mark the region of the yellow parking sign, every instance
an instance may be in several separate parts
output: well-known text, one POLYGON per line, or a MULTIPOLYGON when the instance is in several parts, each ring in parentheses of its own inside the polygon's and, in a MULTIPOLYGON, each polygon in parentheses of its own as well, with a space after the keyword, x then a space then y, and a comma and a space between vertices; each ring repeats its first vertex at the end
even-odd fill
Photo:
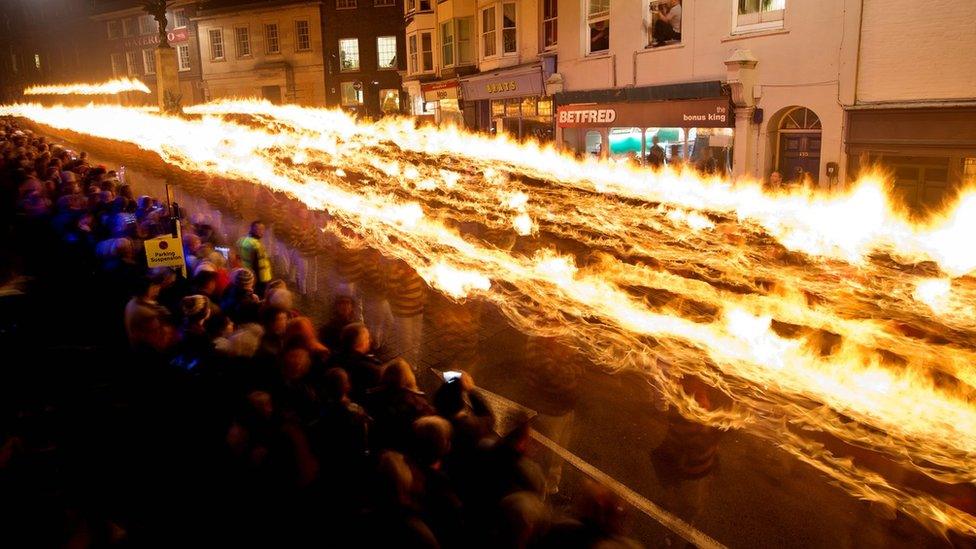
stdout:
POLYGON ((179 267, 185 267, 185 261, 180 238, 167 236, 151 239, 145 241, 145 249, 149 268, 164 266, 179 267))

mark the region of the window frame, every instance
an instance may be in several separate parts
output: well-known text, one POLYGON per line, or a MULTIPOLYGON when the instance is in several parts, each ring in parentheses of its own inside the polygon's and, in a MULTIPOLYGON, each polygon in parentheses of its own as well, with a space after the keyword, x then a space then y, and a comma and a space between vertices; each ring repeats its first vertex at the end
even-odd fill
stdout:
POLYGON ((418 32, 419 38, 419 50, 421 65, 421 73, 430 73, 435 71, 436 65, 434 55, 434 31, 422 31, 424 30, 418 32), (424 39, 425 34, 429 39, 430 50, 424 50, 424 39), (425 68, 426 54, 430 55, 430 68, 425 68))
POLYGON ((540 36, 542 40, 542 51, 549 51, 558 48, 558 0, 541 0, 540 4, 542 11, 540 18, 542 25, 540 36), (548 41, 547 26, 552 25, 554 39, 550 44, 548 41), (551 12, 547 14, 547 7, 551 7, 551 12))
POLYGON ((142 49, 143 67, 145 75, 156 75, 156 69, 154 53, 154 49, 150 48, 148 49, 142 49))
POLYGON ((295 20, 295 52, 311 52, 312 50, 311 26, 309 20, 305 19, 295 20), (304 23, 305 35, 304 35, 307 41, 307 45, 303 48, 301 44, 302 33, 300 32, 302 23, 304 23))
POLYGON ((501 9, 499 13, 500 20, 499 24, 501 44, 501 56, 517 55, 519 50, 518 23, 519 23, 518 10, 518 4, 515 2, 501 2, 501 9), (512 6, 513 12, 513 26, 509 27, 505 27, 505 6, 512 6), (514 48, 511 52, 506 50, 506 41, 505 37, 506 31, 512 31, 514 34, 514 48))
POLYGON ((239 59, 252 57, 252 52, 249 29, 249 25, 234 26, 234 41, 236 57, 239 59), (244 44, 246 47, 246 52, 243 52, 241 47, 242 45, 241 38, 244 37, 244 44), (243 34, 239 32, 243 30, 243 34))
POLYGON ((457 17, 453 19, 454 23, 455 41, 455 61, 457 66, 468 66, 477 64, 478 58, 477 44, 471 43, 479 39, 473 35, 477 33, 477 20, 475 15, 468 15, 461 17, 457 17), (462 21, 466 22, 468 25, 467 31, 468 35, 467 41, 462 39, 461 26, 462 21), (462 58, 462 53, 466 49, 469 56, 467 63, 462 58), (466 47, 462 46, 467 43, 466 47))
POLYGON ((107 36, 109 40, 116 40, 122 38, 122 28, 120 20, 110 20, 106 22, 107 36), (115 32, 113 34, 113 28, 115 32))
POLYGON ((130 38, 134 36, 138 36, 138 19, 131 17, 126 17, 121 20, 122 24, 122 38, 130 38))
POLYGON ((223 38, 222 27, 208 29, 208 40, 210 59, 213 62, 226 61, 226 53, 223 38), (219 47, 220 55, 215 55, 215 46, 219 47), (215 34, 218 38, 218 40, 215 44, 214 40, 215 34))
POLYGON ((359 41, 358 37, 353 37, 349 38, 338 38, 339 64, 339 72, 359 72, 361 69, 361 58, 360 54, 359 41), (345 68, 343 64, 344 43, 349 44, 354 44, 355 48, 355 67, 345 68))
MULTIPOLYGON (((601 12, 596 15, 591 15, 590 10, 590 4, 595 0, 584 0, 584 13, 583 22, 584 28, 583 37, 585 46, 584 51, 586 56, 595 55, 607 55, 610 51, 610 38, 608 38, 608 48, 604 50, 591 51, 592 42, 590 28, 591 24, 604 20, 609 27, 611 23, 612 2, 607 1, 607 8, 605 12, 601 12)), ((612 26, 610 30, 612 33, 612 26)))
POLYGON ((358 4, 357 0, 335 0, 336 10, 343 10, 354 9, 358 8, 358 4))
POLYGON ((340 104, 347 107, 354 106, 362 106, 364 103, 364 95, 362 89, 358 90, 355 89, 355 81, 342 81, 340 84, 340 104), (351 87, 356 98, 356 102, 347 102, 346 99, 345 89, 347 85, 351 87))
POLYGON ((118 78, 123 76, 127 76, 127 68, 124 53, 114 52, 110 54, 110 61, 114 78, 118 78), (117 65, 116 60, 118 60, 118 70, 117 70, 117 65))
POLYGON ((373 7, 396 7, 396 0, 373 0, 373 7))
POLYGON ((189 20, 186 16, 184 8, 177 8, 172 11, 173 17, 173 28, 176 29, 184 28, 188 28, 189 24, 189 20), (180 21, 182 19, 183 24, 181 26, 180 21))
POLYGON ((272 23, 264 23, 265 51, 267 55, 276 55, 281 54, 280 39, 280 34, 278 24, 279 23, 276 22, 272 23), (274 47, 274 49, 270 48, 273 41, 274 47), (271 29, 274 29, 272 41, 272 37, 271 29))
POLYGON ((140 36, 145 35, 149 35, 153 34, 154 30, 152 26, 156 21, 149 15, 143 15, 138 17, 137 18, 137 24, 138 32, 140 36))
POLYGON ((130 76, 141 76, 141 72, 137 72, 137 68, 139 67, 138 59, 138 55, 136 51, 132 50, 125 52, 125 58, 127 74, 130 76))
POLYGON ((178 72, 186 72, 192 70, 191 62, 191 58, 189 44, 178 44, 176 47, 177 52, 178 72), (183 63, 184 58, 183 54, 184 50, 186 53, 185 59, 187 64, 183 63))
POLYGON ((760 10, 754 13, 757 15, 756 21, 751 21, 751 17, 752 13, 740 15, 738 8, 739 0, 732 0, 731 4, 732 12, 732 24, 731 35, 745 34, 770 30, 781 29, 785 26, 786 0, 783 0, 783 8, 764 12, 762 9, 762 0, 758 0, 760 3, 760 10), (746 22, 742 21, 743 16, 745 16, 746 22), (764 16, 764 13, 769 15, 764 16))
POLYGON ((484 7, 479 10, 479 52, 482 59, 490 59, 499 56, 498 50, 497 3, 489 6, 484 7), (491 30, 487 30, 487 23, 491 21, 491 30), (491 53, 488 53, 488 45, 491 44, 491 53), (490 10, 491 16, 485 17, 490 10))
POLYGON ((419 44, 418 43, 418 33, 415 32, 408 35, 407 38, 407 44, 408 70, 408 74, 418 74, 419 44))
POLYGON ((441 23, 440 28, 441 60, 441 64, 442 68, 446 68, 455 66, 456 59, 455 52, 456 43, 455 42, 456 31, 455 26, 455 20, 452 19, 441 23), (444 30, 450 30, 449 37, 444 30), (447 61, 450 56, 450 62, 447 61))
POLYGON ((398 40, 396 35, 389 35, 385 36, 376 36, 377 52, 377 70, 397 70, 399 62, 397 59, 398 40), (393 57, 389 60, 394 62, 388 65, 384 65, 380 56, 383 51, 380 40, 393 38, 393 57))

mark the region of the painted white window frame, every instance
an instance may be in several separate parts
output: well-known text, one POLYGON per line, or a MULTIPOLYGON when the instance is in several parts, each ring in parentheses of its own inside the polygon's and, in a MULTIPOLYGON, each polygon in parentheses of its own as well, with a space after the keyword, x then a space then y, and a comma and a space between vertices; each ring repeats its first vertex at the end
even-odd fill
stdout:
POLYGON ((154 49, 143 49, 142 54, 144 70, 144 74, 148 75, 152 75, 156 74, 155 58, 154 53, 154 49))
POLYGON ((308 52, 312 51, 311 28, 309 20, 305 19, 295 20, 295 52, 308 52), (302 47, 303 37, 306 44, 302 47))
POLYGON ((784 27, 786 4, 786 0, 780 0, 783 7, 775 10, 763 11, 761 7, 762 0, 757 0, 760 4, 760 10, 753 13, 739 15, 738 10, 739 0, 732 0, 731 4, 732 12, 732 30, 731 34, 735 35, 762 31, 780 29, 784 27))
MULTIPOLYGON (((612 2, 607 2, 607 10, 604 12, 600 12, 594 15, 590 15, 590 2, 593 0, 583 0, 583 16, 582 20, 583 26, 583 31, 584 51, 585 55, 604 55, 610 51, 610 46, 605 50, 591 51, 590 25, 595 22, 604 21, 609 25, 611 24, 612 2)), ((612 24, 611 27, 611 34, 610 38, 612 39, 612 24)))
POLYGON ((357 72, 361 70, 361 58, 358 38, 352 37, 354 38, 341 38, 338 40, 339 60, 339 68, 340 72, 357 72), (354 53, 355 62, 354 66, 346 67, 343 64, 343 59, 342 54, 346 52, 346 49, 349 49, 349 53, 354 53))
POLYGON ((224 46, 222 28, 213 28, 208 30, 208 35, 210 55, 210 61, 222 61, 226 59, 226 54, 224 46), (215 36, 217 39, 215 42, 215 36))
POLYGON ((191 61, 189 44, 181 44, 177 45, 177 52, 178 68, 179 72, 185 72, 191 70, 191 61))
POLYGON ((482 59, 490 59, 499 56, 498 39, 498 4, 482 7, 479 11, 479 52, 482 59), (490 22, 491 28, 487 29, 490 22))
POLYGON ((235 50, 237 58, 248 58, 252 56, 252 52, 250 39, 249 26, 234 26, 235 50))
POLYGON ((275 23, 268 23, 264 24, 265 42, 265 49, 267 54, 281 54, 280 45, 280 38, 278 25, 276 21, 275 23))
POLYGON ((377 70, 397 70, 397 51, 398 43, 396 35, 390 35, 386 36, 377 36, 377 70), (392 39, 392 52, 393 54, 389 61, 394 63, 392 65, 388 64, 384 65, 381 55, 383 53, 389 53, 389 43, 388 39, 392 39), (387 41, 384 43, 382 42, 385 38, 387 41), (385 44, 386 48, 382 47, 385 44))
POLYGON ((542 13, 540 17, 542 21, 541 36, 542 47, 543 51, 554 50, 558 45, 558 0, 540 0, 542 13), (547 43, 548 34, 547 29, 550 24, 554 31, 553 34, 555 38, 551 43, 547 43), (551 6, 552 10, 550 14, 546 12, 547 6, 551 6))
POLYGON ((185 9, 181 8, 173 9, 173 24, 174 28, 188 28, 188 20, 185 14, 185 9))

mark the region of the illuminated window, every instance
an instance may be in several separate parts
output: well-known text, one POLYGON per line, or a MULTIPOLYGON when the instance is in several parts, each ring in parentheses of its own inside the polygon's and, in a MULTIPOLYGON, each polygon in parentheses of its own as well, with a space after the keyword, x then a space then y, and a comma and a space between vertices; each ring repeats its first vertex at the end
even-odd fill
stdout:
POLYGON ((557 0, 542 0, 543 6, 543 45, 544 49, 552 48, 557 45, 558 32, 557 21, 558 4, 557 0))
POLYGON ((540 98, 537 105, 538 115, 541 116, 552 116, 552 98, 540 98))
POLYGON ((311 47, 310 26, 308 20, 300 20, 296 22, 296 51, 310 51, 311 47))
POLYGON ((247 57, 251 55, 250 39, 249 34, 249 29, 246 27, 235 27, 235 41, 237 57, 247 57))
POLYGON ((341 101, 342 105, 351 106, 363 104, 363 94, 361 85, 357 87, 356 83, 352 82, 341 82, 341 101))
POLYGON ((280 48, 278 26, 275 22, 271 24, 265 24, 265 33, 266 53, 271 54, 276 54, 280 53, 280 48))
POLYGON ((505 114, 505 100, 491 100, 491 107, 492 117, 503 117, 505 114))
POLYGON ((587 0, 586 25, 586 35, 588 38, 586 46, 586 54, 604 52, 609 50, 610 40, 610 0, 587 0))
POLYGON ((178 58, 179 68, 179 72, 188 71, 191 69, 190 50, 188 44, 183 44, 178 46, 177 47, 178 58))
POLYGON ((155 63, 154 49, 146 49, 142 51, 143 62, 145 74, 150 75, 155 74, 156 70, 155 63))
POLYGON ((224 60, 224 47, 222 39, 222 29, 209 29, 210 51, 210 56, 213 61, 224 60))
POLYGON ((353 38, 339 40, 339 59, 341 71, 358 71, 360 67, 358 39, 353 38))
POLYGON ((750 32, 768 29, 782 28, 784 16, 786 0, 733 0, 733 27, 735 33, 750 32))
POLYGON ((379 93, 380 105, 381 111, 387 114, 392 113, 396 113, 400 111, 400 91, 397 89, 382 89, 379 93))
POLYGON ((396 36, 382 36, 377 38, 378 69, 397 69, 397 43, 396 36))

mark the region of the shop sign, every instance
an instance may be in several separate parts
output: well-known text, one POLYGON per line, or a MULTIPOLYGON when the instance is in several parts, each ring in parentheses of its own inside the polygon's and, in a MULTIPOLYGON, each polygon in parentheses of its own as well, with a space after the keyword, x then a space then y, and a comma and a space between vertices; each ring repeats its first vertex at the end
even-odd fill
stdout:
MULTIPOLYGON (((123 48, 128 49, 153 45, 158 45, 160 41, 158 32, 154 32, 150 35, 141 36, 127 39, 123 41, 123 48)), ((189 36, 186 28, 181 28, 167 31, 167 38, 170 43, 178 43, 187 41, 189 36)))
POLYGON ((557 111, 556 122, 558 127, 564 128, 585 127, 732 127, 734 123, 728 98, 709 99, 599 104, 579 104, 560 106, 557 111))
POLYGON ((445 99, 458 99, 458 90, 459 84, 457 80, 444 81, 421 85, 421 89, 425 101, 433 102, 445 99))
POLYGON ((540 67, 532 67, 528 69, 524 67, 515 71, 510 71, 489 75, 482 75, 461 81, 462 90, 465 100, 474 100, 501 99, 536 96, 541 96, 545 94, 545 89, 540 67))

